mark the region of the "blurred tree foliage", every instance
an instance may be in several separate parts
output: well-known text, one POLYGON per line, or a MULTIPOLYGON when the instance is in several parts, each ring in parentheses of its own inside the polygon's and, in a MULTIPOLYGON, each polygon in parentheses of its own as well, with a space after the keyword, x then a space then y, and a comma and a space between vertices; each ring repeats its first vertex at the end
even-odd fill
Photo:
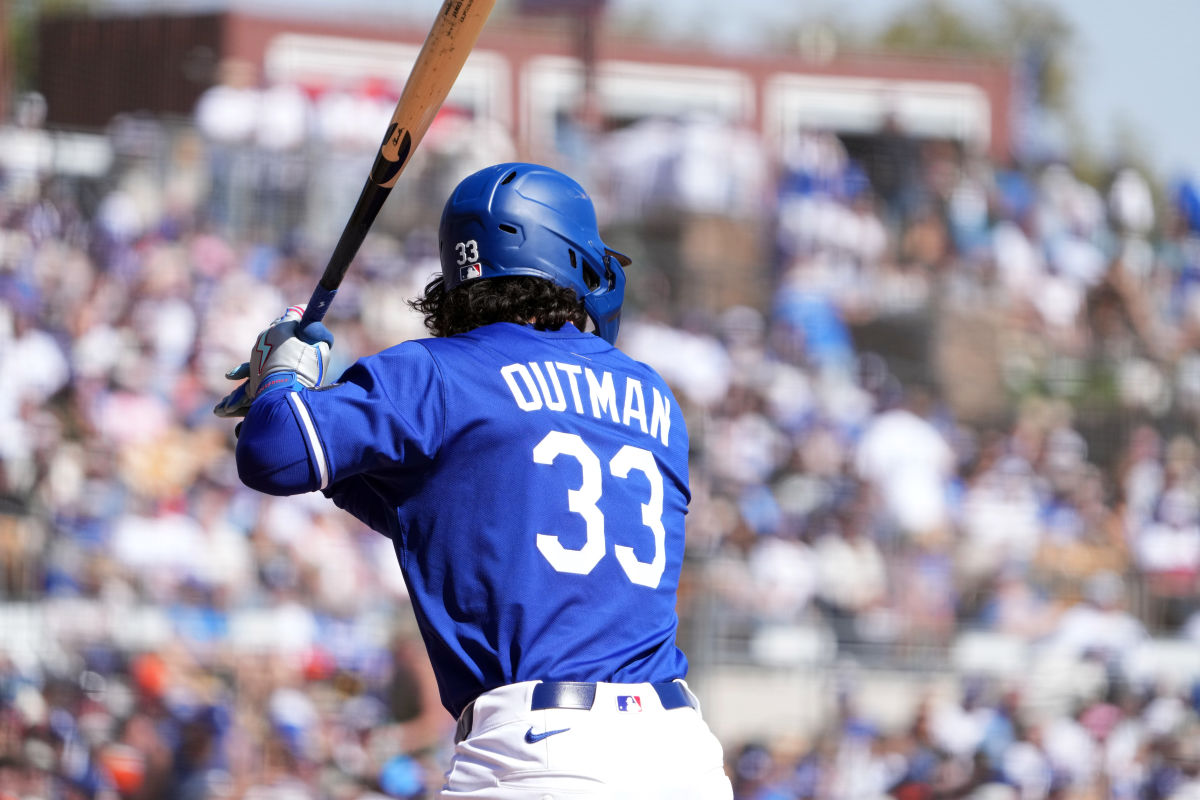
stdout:
POLYGON ((872 44, 887 51, 924 54, 991 56, 1003 58, 1034 60, 1038 68, 1038 100, 1043 107, 1057 111, 1069 111, 1072 77, 1070 63, 1073 29, 1057 10, 1037 0, 998 0, 995 14, 987 17, 971 16, 949 0, 918 0, 899 13, 884 27, 872 44))
MULTIPOLYGON (((993 58, 1026 64, 1035 70, 1037 103, 1047 110, 1069 117, 1072 107, 1072 65, 1075 30, 1059 11, 1041 0, 994 0, 986 13, 971 12, 958 0, 914 0, 866 32, 835 12, 799 17, 795 23, 763 31, 764 38, 773 48, 811 57, 811 42, 832 39, 836 51, 953 57, 993 58)), ((824 60, 834 56, 827 45, 819 48, 824 60)))
POLYGON ((2 43, 12 74, 13 90, 17 92, 29 91, 36 88, 37 29, 39 20, 43 17, 56 14, 92 9, 97 3, 93 0, 0 0, 0 13, 5 15, 5 24, 0 27, 4 31, 5 39, 2 43))

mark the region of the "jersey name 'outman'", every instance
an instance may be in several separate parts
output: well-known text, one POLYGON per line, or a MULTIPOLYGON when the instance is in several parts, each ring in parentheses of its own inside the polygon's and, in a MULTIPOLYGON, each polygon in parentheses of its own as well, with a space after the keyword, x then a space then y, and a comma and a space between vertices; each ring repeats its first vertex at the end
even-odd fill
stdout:
POLYGON ((664 446, 669 445, 670 423, 670 399, 656 387, 649 387, 649 404, 646 390, 640 381, 629 376, 625 380, 623 389, 619 391, 611 373, 606 371, 597 372, 591 368, 572 363, 549 362, 505 365, 501 372, 520 410, 530 412, 545 409, 558 412, 589 413, 596 419, 610 418, 612 422, 623 424, 660 440, 664 446), (587 403, 581 391, 581 382, 586 389, 587 403))

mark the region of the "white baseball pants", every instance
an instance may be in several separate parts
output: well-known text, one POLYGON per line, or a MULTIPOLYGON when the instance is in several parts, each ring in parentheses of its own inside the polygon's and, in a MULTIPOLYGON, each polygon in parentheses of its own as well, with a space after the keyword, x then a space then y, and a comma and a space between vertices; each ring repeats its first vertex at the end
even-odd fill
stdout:
POLYGON ((721 745, 703 720, 694 696, 681 680, 661 693, 669 705, 685 696, 689 706, 665 709, 655 685, 598 683, 575 686, 596 687, 590 708, 558 707, 533 710, 537 681, 502 686, 479 696, 460 723, 460 737, 439 798, 489 800, 732 800, 732 787, 724 771, 721 745))

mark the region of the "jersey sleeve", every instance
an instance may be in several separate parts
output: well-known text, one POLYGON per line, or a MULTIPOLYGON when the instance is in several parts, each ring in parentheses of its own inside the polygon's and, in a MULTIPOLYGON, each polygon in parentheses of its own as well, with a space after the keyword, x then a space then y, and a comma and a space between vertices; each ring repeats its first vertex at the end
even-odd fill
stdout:
POLYGON ((278 496, 304 493, 318 489, 320 482, 304 439, 304 427, 299 420, 295 400, 296 392, 277 391, 268 393, 255 400, 241 426, 236 451, 236 459, 239 477, 246 486, 264 493, 278 496))
POLYGON ((387 514, 383 498, 367 476, 389 475, 389 486, 403 485, 407 476, 411 481, 437 454, 444 432, 444 389, 434 360, 426 349, 412 342, 357 361, 332 385, 318 389, 270 393, 255 401, 246 417, 238 448, 239 475, 248 486, 272 494, 292 494, 321 490, 343 508, 380 532, 387 514))

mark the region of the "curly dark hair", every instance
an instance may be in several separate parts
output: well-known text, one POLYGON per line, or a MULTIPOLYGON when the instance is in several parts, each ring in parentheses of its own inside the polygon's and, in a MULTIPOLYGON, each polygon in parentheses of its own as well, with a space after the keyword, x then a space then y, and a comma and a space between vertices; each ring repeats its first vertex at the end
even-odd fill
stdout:
POLYGON ((466 332, 482 326, 498 322, 526 324, 532 320, 535 328, 541 330, 557 330, 569 321, 582 331, 585 327, 588 317, 581 301, 573 290, 558 285, 547 279, 529 276, 507 276, 470 280, 446 292, 442 276, 437 275, 426 285, 423 296, 408 301, 408 305, 424 315, 424 325, 434 336, 443 337, 466 332))

